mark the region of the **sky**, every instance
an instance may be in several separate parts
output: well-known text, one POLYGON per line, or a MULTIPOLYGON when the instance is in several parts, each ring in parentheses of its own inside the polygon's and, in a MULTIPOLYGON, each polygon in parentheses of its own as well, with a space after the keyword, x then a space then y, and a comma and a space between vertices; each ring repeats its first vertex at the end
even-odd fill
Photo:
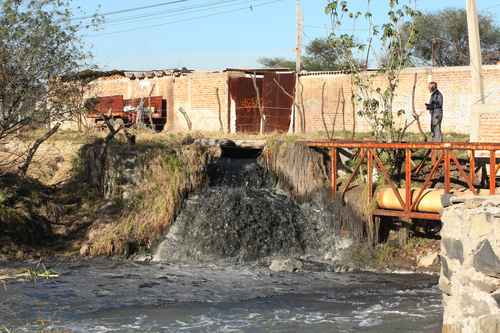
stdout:
MULTIPOLYGON (((75 16, 80 17, 93 13, 97 10, 100 14, 125 10, 121 13, 106 15, 106 19, 99 31, 88 31, 84 33, 84 40, 89 45, 94 56, 94 62, 99 68, 107 70, 114 69, 137 70, 176 68, 186 67, 191 69, 210 70, 259 66, 258 61, 259 57, 283 57, 291 59, 295 58, 295 0, 74 0, 75 16), (125 11, 128 9, 156 5, 156 7, 141 10, 125 11)), ((304 16, 304 44, 317 37, 324 37, 328 35, 330 18, 323 12, 327 0, 302 0, 304 16)), ((420 11, 429 12, 451 7, 464 9, 466 0, 399 0, 412 2, 420 11)), ((477 0, 478 11, 492 15, 498 22, 500 15, 500 0, 477 0)), ((387 9, 386 0, 372 0, 372 10, 376 23, 383 22, 387 9)), ((366 10, 366 0, 349 0, 355 10, 366 10)), ((366 30, 359 22, 357 26, 346 27, 362 37, 366 30)))

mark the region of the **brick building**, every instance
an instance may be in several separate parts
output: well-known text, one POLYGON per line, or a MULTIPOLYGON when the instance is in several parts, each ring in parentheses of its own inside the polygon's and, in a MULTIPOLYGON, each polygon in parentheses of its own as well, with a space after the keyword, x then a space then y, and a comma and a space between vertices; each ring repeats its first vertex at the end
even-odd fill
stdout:
MULTIPOLYGON (((264 131, 286 131, 299 121, 297 113, 293 120, 292 99, 294 92, 295 81, 293 73, 282 70, 229 69, 221 72, 158 71, 144 72, 123 72, 98 78, 90 83, 88 95, 100 97, 122 95, 125 100, 150 96, 162 96, 165 102, 166 112, 166 129, 170 131, 183 131, 188 129, 208 131, 241 132, 245 131, 258 132, 260 125, 260 110, 264 113, 266 121, 264 131), (258 97, 263 107, 259 110, 256 101, 258 97), (254 78, 260 94, 256 94, 253 78, 254 78)), ((428 99, 427 82, 437 81, 445 100, 443 126, 443 131, 465 134, 470 134, 472 121, 478 122, 486 136, 500 138, 500 125, 498 132, 493 127, 500 122, 500 117, 495 114, 500 105, 500 65, 483 66, 483 74, 486 102, 492 111, 487 115, 474 118, 471 112, 477 102, 472 100, 470 68, 466 66, 462 67, 431 68, 409 68, 401 74, 395 103, 396 109, 403 109, 407 111, 407 117, 411 117, 413 88, 416 79, 415 100, 415 110, 422 115, 422 121, 425 130, 429 130, 429 116, 424 104, 428 99)), ((307 132, 325 131, 325 126, 338 130, 351 130, 355 120, 357 131, 369 131, 368 123, 354 112, 350 98, 352 91, 349 75, 335 72, 311 72, 301 74, 298 101, 305 109, 305 127, 307 132)), ((410 129, 416 132, 416 125, 410 129)), ((380 87, 385 83, 380 79, 380 87)), ((404 115, 399 120, 404 121, 404 115)))

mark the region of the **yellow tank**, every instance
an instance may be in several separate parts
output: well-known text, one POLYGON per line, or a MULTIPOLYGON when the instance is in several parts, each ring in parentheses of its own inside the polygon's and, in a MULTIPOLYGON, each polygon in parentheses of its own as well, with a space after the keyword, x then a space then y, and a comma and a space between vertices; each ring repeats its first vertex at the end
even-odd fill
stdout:
MULTIPOLYGON (((443 209, 441 197, 444 193, 444 189, 425 189, 416 208, 416 211, 421 212, 440 213, 443 209)), ((393 190, 388 187, 384 187, 377 190, 375 197, 376 202, 379 208, 393 210, 403 210, 403 209, 393 190)), ((453 190, 450 194, 456 197, 472 197, 475 195, 469 190, 453 190)), ((411 192, 412 198, 412 202, 416 201, 420 191, 420 188, 412 188, 411 192)), ((400 188, 398 190, 404 202, 406 200, 406 192, 404 188, 400 188)), ((479 195, 489 195, 489 190, 480 190, 479 195)))

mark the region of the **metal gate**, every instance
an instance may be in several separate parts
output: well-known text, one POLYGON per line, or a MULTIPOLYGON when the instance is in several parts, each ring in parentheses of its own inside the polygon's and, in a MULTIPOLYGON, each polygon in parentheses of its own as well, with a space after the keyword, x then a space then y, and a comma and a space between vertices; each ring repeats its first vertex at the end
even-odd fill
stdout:
MULTIPOLYGON (((267 72, 262 76, 256 78, 256 82, 259 92, 265 118, 264 133, 276 132, 284 133, 288 131, 290 126, 293 102, 295 90, 295 75, 292 73, 279 73, 267 72)), ((261 119, 257 101, 257 96, 252 78, 246 77, 231 78, 230 85, 231 96, 235 102, 236 106, 236 132, 240 132, 259 133, 261 119)))

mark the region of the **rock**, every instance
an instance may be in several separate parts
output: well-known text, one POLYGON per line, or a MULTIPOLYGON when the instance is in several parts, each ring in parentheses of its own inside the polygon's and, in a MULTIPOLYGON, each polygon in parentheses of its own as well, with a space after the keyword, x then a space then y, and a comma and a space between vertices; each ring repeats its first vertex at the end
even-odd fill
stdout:
POLYGON ((451 295, 451 283, 447 278, 442 275, 441 274, 439 281, 439 287, 442 292, 447 295, 451 295))
POLYGON ((495 293, 492 295, 496 302, 499 307, 500 307, 500 292, 496 292, 498 293, 495 293))
POLYGON ((89 244, 85 243, 85 245, 84 243, 80 249, 80 255, 83 256, 88 256, 90 253, 90 248, 89 244))
POLYGON ((269 267, 270 270, 276 272, 297 272, 302 270, 303 268, 303 263, 300 261, 296 259, 290 258, 292 259, 274 259, 269 267))
POLYGON ((493 250, 489 241, 488 240, 484 240, 480 243, 478 251, 474 254, 473 265, 476 270, 485 274, 493 277, 500 278, 500 260, 497 256, 493 250))
POLYGON ((153 260, 153 256, 149 254, 138 254, 133 257, 133 261, 138 262, 149 262, 153 260))
POLYGON ((486 316, 481 318, 479 322, 479 328, 477 332, 484 333, 496 333, 500 332, 500 314, 496 315, 492 315, 486 316))
POLYGON ((470 233, 469 237, 473 239, 480 239, 486 236, 491 233, 494 229, 494 224, 492 220, 492 216, 489 214, 478 214, 474 216, 473 215, 470 226, 470 233))
POLYGON ((122 195, 122 199, 125 200, 127 200, 131 198, 131 193, 127 191, 123 191, 122 195))
POLYGON ((479 290, 488 293, 492 293, 499 289, 500 287, 500 281, 497 279, 492 278, 484 275, 477 272, 471 272, 471 273, 469 278, 463 277, 463 281, 471 284, 479 290))
POLYGON ((452 274, 449 268, 448 263, 445 257, 440 257, 441 267, 441 275, 448 279, 448 280, 451 279, 452 275, 452 274))
POLYGON ((443 238, 442 240, 442 244, 446 253, 447 257, 450 259, 456 259, 460 261, 460 263, 463 263, 464 259, 463 252, 463 246, 461 241, 455 239, 443 238))
POLYGON ((437 252, 434 252, 418 259, 417 266, 421 268, 427 268, 438 264, 439 262, 439 256, 437 252))
POLYGON ((107 202, 100 206, 96 211, 97 215, 111 215, 119 213, 121 209, 111 201, 107 201, 107 202))
POLYGON ((195 141, 195 139, 189 134, 187 135, 186 135, 183 139, 181 143, 183 145, 189 145, 194 143, 195 141))
POLYGON ((462 329, 462 325, 458 324, 446 324, 443 326, 442 333, 463 333, 462 329))
POLYGON ((441 232, 441 273, 439 286, 443 293, 444 314, 443 319, 443 332, 450 333, 500 333, 500 234, 497 229, 500 222, 499 197, 489 197, 488 201, 474 199, 466 201, 464 205, 456 205, 448 207, 444 210, 442 216, 443 228, 441 232))
POLYGON ((461 293, 460 306, 462 310, 462 314, 464 318, 469 317, 475 317, 477 318, 485 314, 488 314, 490 310, 486 299, 478 297, 479 296, 475 294, 465 293, 461 293))
POLYGON ((204 138, 201 138, 194 140, 193 144, 197 144, 203 146, 212 146, 231 147, 235 147, 236 145, 234 141, 227 139, 218 139, 204 138))
POLYGON ((484 198, 473 198, 475 199, 467 200, 464 204, 464 208, 469 209, 474 209, 480 207, 485 200, 484 198))

